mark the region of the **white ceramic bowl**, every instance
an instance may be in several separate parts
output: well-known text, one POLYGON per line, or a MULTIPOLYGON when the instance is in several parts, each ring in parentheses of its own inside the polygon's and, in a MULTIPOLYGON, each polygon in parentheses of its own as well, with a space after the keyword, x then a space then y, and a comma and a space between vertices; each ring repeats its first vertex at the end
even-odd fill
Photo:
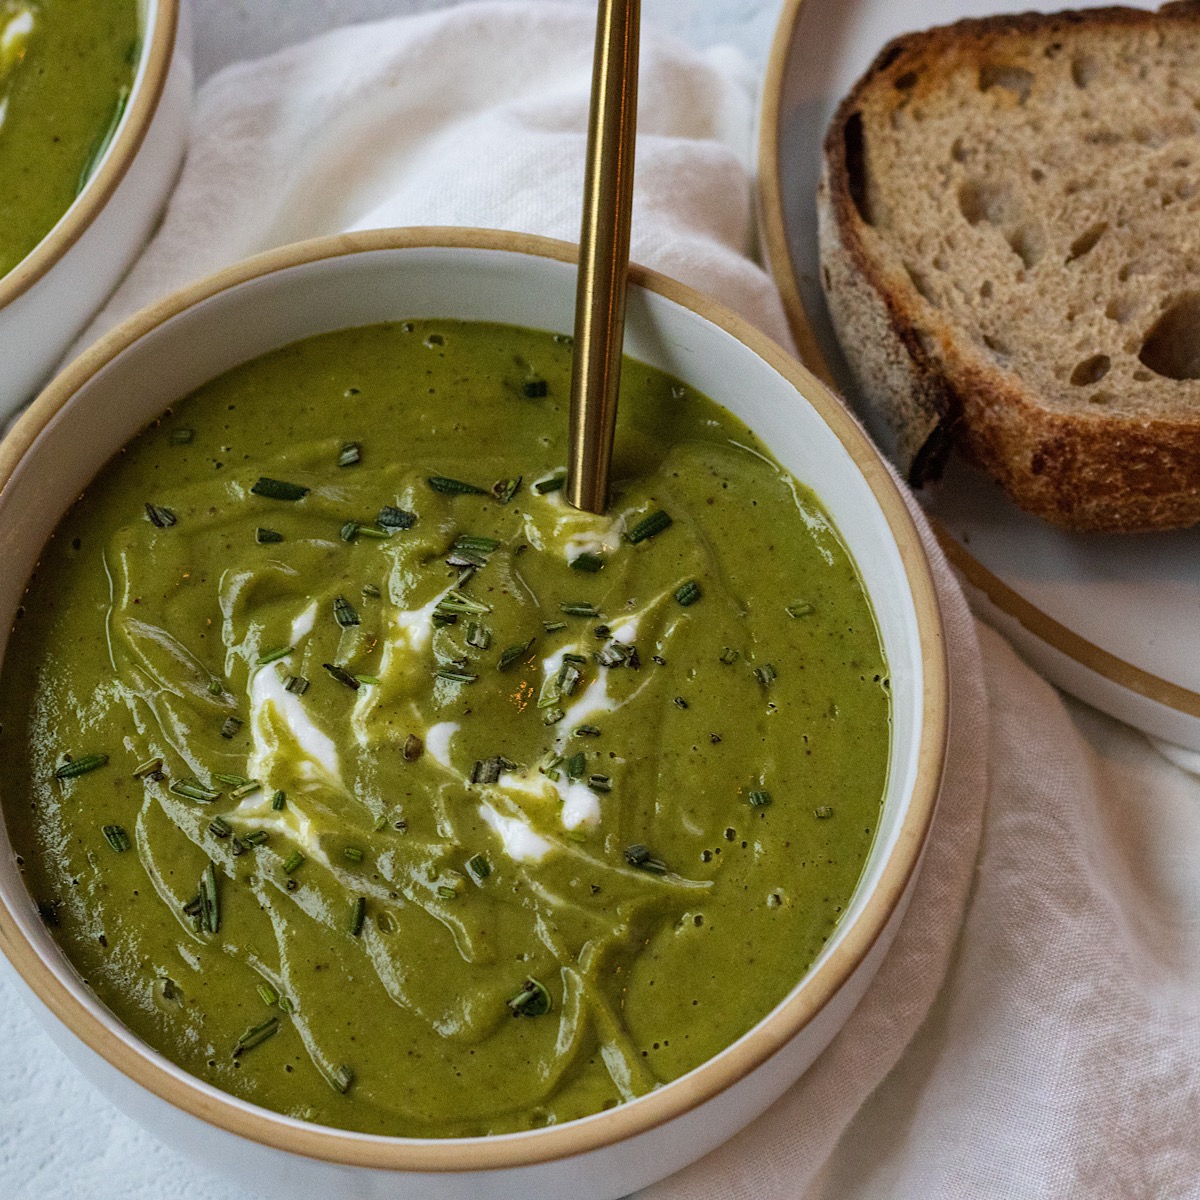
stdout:
POLYGON ((174 182, 185 150, 192 89, 191 36, 186 0, 138 0, 142 50, 129 100, 109 147, 79 196, 30 254, 0 280, 0 424, 33 395, 117 284, 149 237, 174 182))
MULTIPOLYGON (((706 1153, 765 1109, 808 1067, 848 1017, 878 966, 905 909, 934 812, 944 750, 947 696, 941 629, 929 569, 904 503, 872 447, 831 394, 773 344, 707 299, 667 279, 633 270, 626 347, 630 354, 686 380, 745 420, 792 472, 818 494, 856 561, 873 604, 890 668, 894 701, 890 772, 879 832, 852 902, 817 962, 772 1014, 719 1056, 660 1090, 596 1116, 543 1129, 491 1138, 428 1140, 374 1137, 315 1126, 249 1105, 189 1076, 125 1030, 83 985, 43 927, 0 833, 0 945, 29 986, 55 1040, 112 1099, 165 1140, 268 1195, 283 1197, 396 1197, 441 1200, 520 1195, 524 1200, 606 1200, 631 1193, 706 1153)), ((0 627, 7 636, 27 578, 63 512, 110 456, 171 403, 230 367, 300 338, 335 329, 409 317, 480 318, 569 333, 572 321, 575 247, 525 236, 464 230, 401 230, 345 236, 289 247, 231 269, 141 313, 77 360, 47 389, 0 449, 0 627)))

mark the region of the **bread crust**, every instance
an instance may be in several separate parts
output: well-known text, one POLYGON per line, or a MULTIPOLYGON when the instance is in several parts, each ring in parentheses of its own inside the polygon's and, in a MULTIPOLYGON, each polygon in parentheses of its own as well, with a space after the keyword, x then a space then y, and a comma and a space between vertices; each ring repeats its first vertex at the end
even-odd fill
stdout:
POLYGON ((893 438, 887 449, 913 484, 919 484, 938 474, 949 442, 993 476, 1018 506, 1057 525, 1077 530, 1120 532, 1180 528, 1200 523, 1200 412, 1195 420, 1140 418, 1111 413, 1063 413, 1045 405, 1017 374, 999 365, 919 293, 913 280, 872 249, 879 237, 861 213, 863 179, 856 178, 855 139, 862 134, 862 110, 870 95, 933 56, 965 56, 973 63, 998 36, 1027 35, 1042 40, 1083 28, 1143 27, 1166 21, 1186 21, 1200 29, 1200 0, 1179 0, 1156 11, 1111 7, 1046 15, 1031 13, 966 20, 890 41, 839 106, 825 139, 822 177, 817 200, 822 284, 839 342, 864 398, 875 406, 893 438))

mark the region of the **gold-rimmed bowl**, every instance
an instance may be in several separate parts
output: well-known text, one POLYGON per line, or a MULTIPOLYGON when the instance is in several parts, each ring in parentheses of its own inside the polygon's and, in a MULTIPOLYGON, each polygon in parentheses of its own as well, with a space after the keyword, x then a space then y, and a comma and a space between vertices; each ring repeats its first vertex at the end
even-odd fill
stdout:
POLYGON ((148 239, 176 177, 185 150, 192 86, 190 19, 185 0, 138 0, 141 49, 129 99, 108 147, 73 203, 29 254, 0 279, 0 424, 30 398, 102 305, 148 239))
MULTIPOLYGON (((39 918, 6 843, 0 851, 0 946, 26 982, 53 1038, 115 1101, 167 1141, 269 1196, 407 1197, 436 1200, 515 1194, 531 1200, 607 1200, 628 1194, 700 1157, 746 1124, 782 1094, 827 1046, 865 991, 903 916, 934 814, 945 746, 947 707, 945 654, 932 579, 913 521, 892 478, 856 424, 827 390, 775 345, 707 297, 636 266, 631 274, 626 351, 704 391, 751 426, 785 467, 816 492, 858 566, 887 655, 893 698, 889 775, 876 840, 847 911, 816 962, 775 1010, 734 1044, 687 1075, 639 1099, 584 1119, 515 1134, 467 1139, 388 1138, 317 1126, 251 1105, 190 1076, 124 1029, 77 977, 39 918)), ((288 247, 232 268, 139 313, 74 362, 41 396, 0 449, 0 538, 10 570, 0 582, 0 628, 9 631, 27 579, 64 511, 113 454, 174 402, 223 371, 301 338, 340 328, 419 317, 499 321, 567 334, 572 324, 576 247, 529 236, 478 230, 417 229, 347 235, 288 247)), ((5 793, 0 780, 0 807, 24 800, 5 793)))

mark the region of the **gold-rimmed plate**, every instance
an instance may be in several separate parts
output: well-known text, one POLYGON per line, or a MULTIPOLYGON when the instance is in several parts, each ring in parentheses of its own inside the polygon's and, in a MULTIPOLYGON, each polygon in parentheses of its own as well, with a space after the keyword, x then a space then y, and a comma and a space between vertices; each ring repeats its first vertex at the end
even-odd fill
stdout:
MULTIPOLYGON (((1058 530, 1018 510, 985 475, 955 460, 940 483, 922 489, 921 499, 977 613, 1008 635, 1027 660, 1055 685, 1158 738, 1200 752, 1200 640, 1193 635, 1200 615, 1200 530, 1140 535, 1077 535, 1058 530)), ((869 425, 870 414, 858 401, 827 316, 819 282, 815 200, 824 134, 838 102, 889 39, 912 30, 1011 10, 995 0, 920 0, 900 6, 891 0, 786 0, 775 35, 764 87, 759 144, 759 183, 762 231, 767 257, 782 294, 801 359, 813 372, 834 385, 857 406, 869 425)), ((1088 6, 1063 0, 1034 6, 1049 11, 1088 6)))

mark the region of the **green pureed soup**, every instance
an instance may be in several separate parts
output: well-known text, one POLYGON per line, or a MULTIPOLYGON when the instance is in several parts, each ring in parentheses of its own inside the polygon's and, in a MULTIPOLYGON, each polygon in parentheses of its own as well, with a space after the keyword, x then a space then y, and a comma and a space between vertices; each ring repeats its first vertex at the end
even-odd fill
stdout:
POLYGON ((580 1118, 645 1093, 715 1056, 778 1005, 815 959, 849 902, 879 820, 888 762, 890 700, 879 636, 856 569, 818 503, 728 411, 656 369, 625 363, 611 512, 601 518, 570 509, 563 495, 571 340, 504 326, 432 321, 349 329, 291 345, 212 381, 141 435, 105 468, 58 528, 30 585, 1 676, 6 819, 30 890, 66 954, 98 997, 134 1032, 199 1078, 266 1107, 337 1127, 419 1137, 492 1134, 580 1118))
POLYGON ((136 0, 0 0, 0 277, 24 259, 60 219, 83 188, 116 129, 130 93, 139 46, 139 24, 136 0))

